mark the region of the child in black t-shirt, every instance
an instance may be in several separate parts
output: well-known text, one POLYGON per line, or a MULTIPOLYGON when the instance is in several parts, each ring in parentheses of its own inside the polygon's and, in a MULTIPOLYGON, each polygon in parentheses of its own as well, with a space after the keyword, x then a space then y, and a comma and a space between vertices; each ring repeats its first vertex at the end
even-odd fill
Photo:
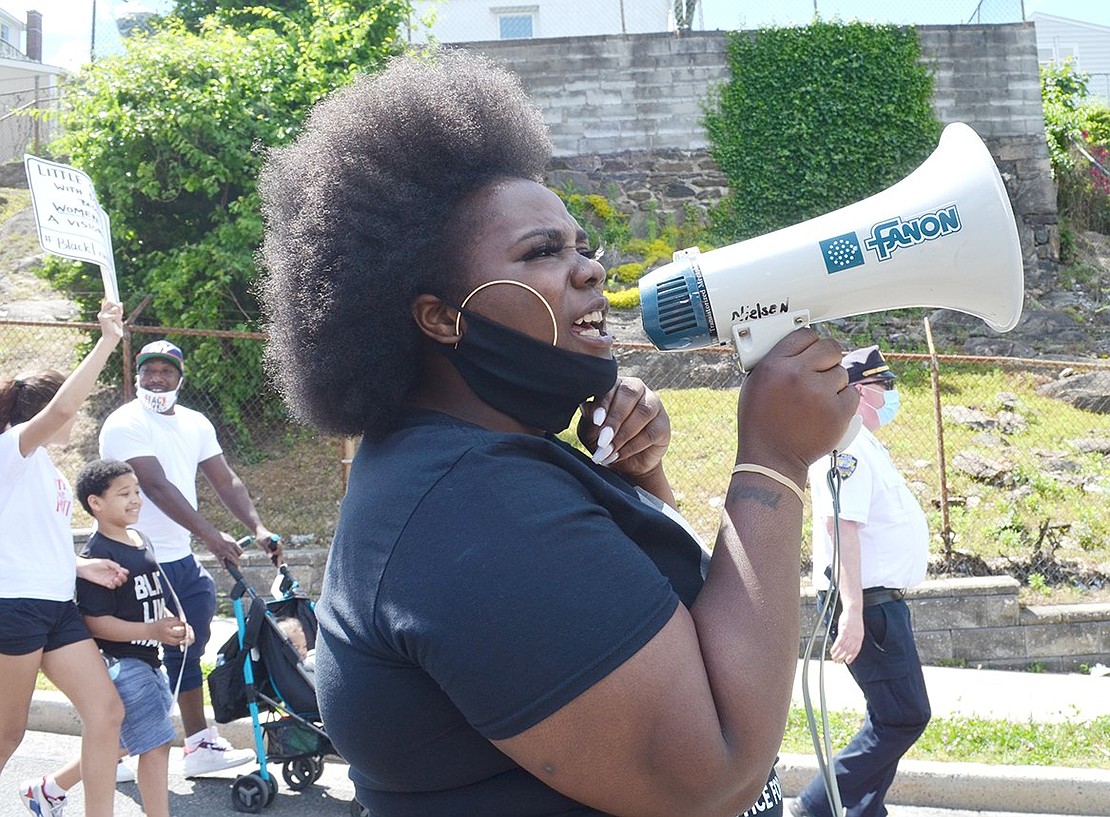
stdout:
MULTIPOLYGON (((101 650, 126 710, 120 734, 121 754, 138 754, 138 784, 145 814, 149 817, 168 817, 168 763, 170 746, 177 734, 170 716, 172 697, 167 679, 161 668, 159 644, 179 650, 193 641, 192 628, 179 618, 167 615, 162 575, 148 538, 133 528, 142 502, 137 478, 129 464, 114 460, 95 460, 84 467, 77 479, 76 492, 82 505, 97 521, 97 529, 82 551, 82 556, 109 558, 119 563, 130 574, 126 583, 112 590, 78 579, 76 600, 87 626, 101 650)), ((56 815, 64 805, 65 791, 80 780, 79 758, 67 764, 39 784, 30 783, 20 789, 43 795, 33 803, 24 795, 24 802, 34 813, 56 815)))

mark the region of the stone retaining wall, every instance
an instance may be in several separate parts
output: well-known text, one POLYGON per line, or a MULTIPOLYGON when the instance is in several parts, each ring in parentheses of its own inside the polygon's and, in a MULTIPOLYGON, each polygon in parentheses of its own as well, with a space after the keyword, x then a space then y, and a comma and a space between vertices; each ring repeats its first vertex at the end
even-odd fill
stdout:
MULTIPOLYGON (((712 87, 728 80, 727 32, 706 30, 675 37, 669 34, 616 35, 460 44, 498 60, 519 75, 550 128, 556 156, 547 178, 549 185, 604 195, 624 212, 633 212, 633 230, 642 235, 642 223, 654 213, 673 215, 679 224, 690 209, 701 215, 727 192, 727 182, 708 153, 708 139, 700 120, 712 87)), ((941 122, 967 122, 985 140, 1005 180, 1017 221, 1027 277, 1032 283, 1054 271, 1059 255, 1056 202, 1044 132, 1035 31, 1032 22, 992 25, 917 26, 923 59, 934 75, 934 109, 941 122)))
MULTIPOLYGON (((1110 664, 1110 604, 1081 604, 1023 607, 1018 600, 1019 582, 1009 577, 929 580, 907 594, 919 651, 925 665, 976 666, 999 669, 1028 669, 1036 667, 1055 672, 1076 671, 1081 665, 1110 664)), ((312 599, 319 598, 328 549, 290 549, 285 553, 292 573, 312 599)), ((264 554, 254 548, 243 555, 243 573, 259 593, 266 596, 275 573, 264 554)), ((815 617, 815 597, 812 589, 803 592, 801 600, 803 637, 812 630, 815 617)), ((214 558, 207 554, 199 557, 215 578, 223 600, 233 584, 227 572, 216 567, 214 558)), ((798 656, 805 650, 802 642, 798 656)))
MULTIPOLYGON (((1019 583, 1010 576, 930 580, 906 594, 922 663, 930 665, 975 666, 997 669, 1043 669, 1055 672, 1076 671, 1083 665, 1110 664, 1110 604, 1078 604, 1023 607, 1018 600, 1019 583)), ((808 637, 815 620, 815 595, 811 588, 802 597, 803 636, 808 637)))

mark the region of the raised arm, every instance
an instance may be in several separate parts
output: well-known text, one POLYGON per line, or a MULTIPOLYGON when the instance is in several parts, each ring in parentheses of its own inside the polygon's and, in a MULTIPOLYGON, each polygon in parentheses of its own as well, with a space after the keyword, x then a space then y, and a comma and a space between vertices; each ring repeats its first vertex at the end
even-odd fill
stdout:
POLYGON ((102 369, 123 335, 122 305, 104 300, 97 318, 101 329, 101 335, 92 349, 77 367, 66 379, 46 407, 29 421, 20 436, 20 453, 25 457, 30 455, 35 449, 48 443, 57 436, 60 430, 75 419, 81 406, 91 392, 102 369))
MULTIPOLYGON (((793 491, 759 473, 741 472, 731 478, 722 522, 705 585, 690 611, 681 606, 650 642, 616 670, 541 723, 496 745, 536 776, 559 791, 609 814, 645 817, 682 815, 731 817, 744 811, 759 796, 780 745, 789 706, 799 640, 799 591, 802 503, 793 491)), ((803 329, 784 340, 752 371, 740 393, 736 461, 770 468, 804 486, 808 464, 833 448, 856 407, 857 394, 849 388, 838 345, 803 329)))

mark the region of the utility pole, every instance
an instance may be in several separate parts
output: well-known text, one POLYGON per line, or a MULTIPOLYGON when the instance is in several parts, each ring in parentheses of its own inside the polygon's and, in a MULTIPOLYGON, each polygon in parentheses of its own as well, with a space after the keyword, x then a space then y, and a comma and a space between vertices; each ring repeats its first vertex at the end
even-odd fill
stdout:
POLYGON ((90 62, 95 62, 96 33, 96 0, 92 0, 92 18, 90 44, 90 62))

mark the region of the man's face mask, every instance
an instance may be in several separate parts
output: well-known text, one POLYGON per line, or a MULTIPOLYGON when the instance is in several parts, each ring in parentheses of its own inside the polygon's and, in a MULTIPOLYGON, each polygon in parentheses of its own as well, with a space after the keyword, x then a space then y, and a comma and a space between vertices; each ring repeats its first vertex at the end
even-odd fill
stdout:
POLYGON ((893 421, 900 407, 900 396, 897 390, 893 388, 888 389, 883 385, 866 384, 862 387, 871 392, 878 392, 882 393, 883 404, 874 409, 880 427, 888 424, 893 421))
POLYGON ((173 409, 184 381, 183 377, 173 391, 157 392, 142 388, 136 384, 136 390, 137 398, 143 407, 155 413, 163 414, 173 409))
POLYGON ((900 397, 899 392, 895 389, 891 389, 883 392, 884 401, 883 405, 877 409, 877 415, 880 426, 886 425, 893 421, 900 407, 900 397))
MULTIPOLYGON (((587 399, 608 392, 617 380, 617 363, 612 357, 604 358, 569 351, 535 339, 464 308, 479 286, 464 298, 458 312, 466 319, 466 331, 455 347, 440 345, 436 346, 450 361, 475 394, 490 405, 527 426, 557 434, 568 427, 577 407, 587 399)), ((539 298, 551 316, 556 338, 558 330, 551 307, 539 292, 524 284, 509 280, 498 280, 484 284, 509 284, 527 289, 539 298)))

